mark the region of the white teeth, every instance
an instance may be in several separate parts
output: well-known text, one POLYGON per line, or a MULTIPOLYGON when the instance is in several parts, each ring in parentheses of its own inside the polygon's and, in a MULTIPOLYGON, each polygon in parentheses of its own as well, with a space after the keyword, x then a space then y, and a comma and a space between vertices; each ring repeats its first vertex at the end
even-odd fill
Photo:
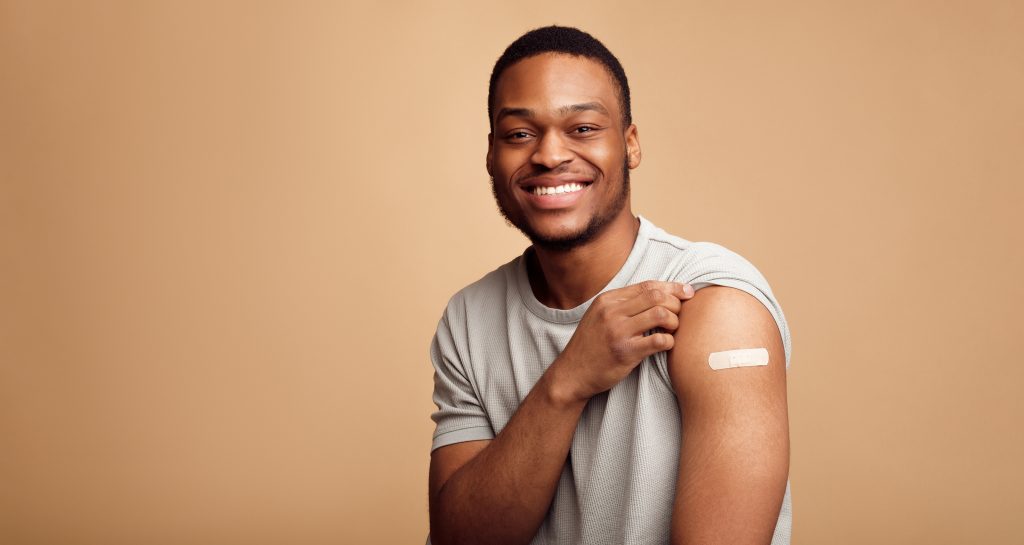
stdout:
POLYGON ((548 187, 538 186, 533 188, 533 193, 538 196, 543 195, 568 193, 581 190, 584 186, 583 184, 575 183, 571 183, 553 187, 548 187))

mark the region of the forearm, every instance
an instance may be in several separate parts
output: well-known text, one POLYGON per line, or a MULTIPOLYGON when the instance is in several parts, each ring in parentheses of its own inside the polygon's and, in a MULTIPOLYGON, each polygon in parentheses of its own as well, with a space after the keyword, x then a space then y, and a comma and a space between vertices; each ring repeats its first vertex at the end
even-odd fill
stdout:
POLYGON ((553 365, 532 389, 504 429, 480 452, 450 477, 431 500, 431 534, 434 545, 466 543, 527 543, 532 539, 547 513, 569 450, 577 423, 586 401, 570 400, 560 392, 555 370, 553 365))

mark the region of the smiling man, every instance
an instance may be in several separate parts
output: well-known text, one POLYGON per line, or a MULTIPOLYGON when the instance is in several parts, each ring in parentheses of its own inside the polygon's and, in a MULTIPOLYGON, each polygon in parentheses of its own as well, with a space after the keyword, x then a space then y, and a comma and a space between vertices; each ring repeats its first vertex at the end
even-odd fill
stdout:
POLYGON ((488 108, 491 126, 486 164, 501 214, 533 242, 523 254, 453 295, 440 321, 430 351, 435 373, 435 423, 429 482, 431 539, 434 544, 521 544, 789 543, 791 519, 788 478, 789 443, 786 392, 790 336, 781 310, 763 276, 745 259, 718 244, 695 243, 669 234, 631 211, 629 175, 641 162, 639 135, 631 116, 628 81, 618 60, 597 40, 576 28, 546 27, 525 34, 508 47, 492 70, 488 108))

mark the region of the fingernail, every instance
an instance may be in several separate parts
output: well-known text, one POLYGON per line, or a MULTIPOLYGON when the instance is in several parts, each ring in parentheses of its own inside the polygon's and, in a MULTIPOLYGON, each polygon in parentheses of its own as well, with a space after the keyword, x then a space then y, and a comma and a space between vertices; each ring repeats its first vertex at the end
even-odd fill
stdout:
POLYGON ((685 284, 684 287, 684 292, 687 296, 691 296, 694 294, 694 290, 691 284, 685 284))

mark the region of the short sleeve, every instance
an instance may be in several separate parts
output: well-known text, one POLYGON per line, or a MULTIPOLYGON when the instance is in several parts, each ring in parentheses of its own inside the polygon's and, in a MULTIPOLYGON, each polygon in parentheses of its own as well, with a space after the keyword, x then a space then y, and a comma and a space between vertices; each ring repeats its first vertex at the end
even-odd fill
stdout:
MULTIPOLYGON (((755 297, 767 308, 775 320, 781 335, 786 358, 786 367, 789 368, 791 357, 791 339, 789 329, 781 307, 771 290, 767 280, 753 264, 738 254, 720 245, 707 242, 693 243, 686 252, 694 252, 684 260, 680 269, 674 271, 670 280, 691 284, 697 290, 712 285, 724 286, 741 290, 755 297)), ((656 361, 660 372, 668 378, 666 353, 661 353, 656 361)))
POLYGON ((452 317, 449 311, 440 321, 430 347, 430 356, 434 370, 434 383, 433 400, 438 409, 430 416, 436 424, 431 450, 452 444, 468 441, 493 439, 495 435, 474 387, 467 367, 463 365, 452 330, 452 317))

